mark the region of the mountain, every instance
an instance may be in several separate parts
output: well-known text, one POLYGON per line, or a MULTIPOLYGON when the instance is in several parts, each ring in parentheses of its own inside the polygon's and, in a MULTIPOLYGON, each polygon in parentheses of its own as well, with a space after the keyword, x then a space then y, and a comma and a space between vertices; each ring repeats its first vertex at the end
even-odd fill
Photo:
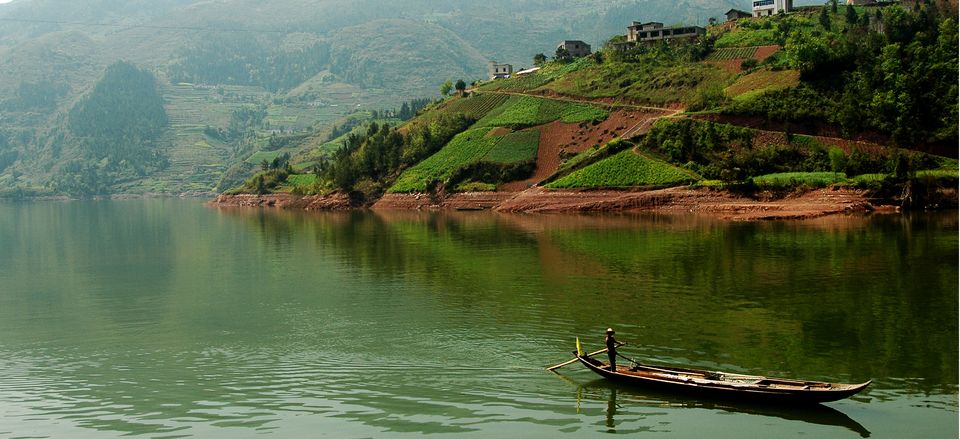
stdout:
MULTIPOLYGON (((288 151, 233 192, 331 195, 340 208, 344 202, 385 203, 390 207, 442 205, 448 197, 469 192, 465 199, 491 207, 532 191, 535 199, 555 189, 638 189, 694 185, 760 195, 823 187, 868 189, 878 196, 900 197, 904 207, 941 203, 935 197, 955 192, 957 181, 957 126, 958 24, 953 9, 926 3, 916 8, 839 6, 837 13, 818 7, 709 27, 705 33, 688 39, 631 44, 621 40, 583 58, 557 56, 535 72, 476 83, 471 88, 428 106, 411 120, 397 126, 395 121, 378 120, 359 126, 339 139, 337 152, 326 156, 318 153, 323 147, 288 151)), ((590 192, 572 196, 589 205, 590 192)))
POLYGON ((0 5, 0 133, 3 143, 0 191, 18 188, 18 193, 54 194, 53 177, 68 170, 63 159, 49 153, 50 146, 64 130, 68 113, 91 92, 110 65, 122 60, 154 75, 170 121, 159 151, 168 167, 151 169, 142 179, 101 186, 104 193, 209 191, 224 185, 222 179, 252 171, 244 162, 267 148, 271 135, 320 136, 353 111, 391 108, 410 98, 433 96, 443 80, 464 78, 468 82, 485 77, 487 59, 528 67, 535 53, 551 54, 561 39, 582 39, 598 47, 612 35, 621 34, 632 19, 703 24, 732 7, 748 8, 743 0, 615 0, 436 1, 428 0, 220 0, 96 0, 81 2, 62 0, 20 0, 0 5), (228 137, 208 135, 229 128, 236 112, 262 108, 267 115, 242 127, 242 132, 228 137))

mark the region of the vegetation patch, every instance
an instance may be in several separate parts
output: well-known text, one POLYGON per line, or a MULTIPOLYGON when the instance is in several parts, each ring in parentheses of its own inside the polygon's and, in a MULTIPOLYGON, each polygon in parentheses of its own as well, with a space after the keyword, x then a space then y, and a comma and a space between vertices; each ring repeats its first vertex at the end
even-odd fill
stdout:
POLYGON ((777 71, 766 69, 762 69, 738 78, 736 82, 724 89, 726 95, 733 98, 747 99, 762 93, 780 90, 798 86, 800 83, 800 72, 793 70, 781 70, 777 71))
POLYGON ((593 62, 588 58, 581 58, 569 63, 549 63, 536 72, 520 76, 515 76, 511 78, 486 82, 481 86, 481 90, 528 91, 533 90, 541 87, 559 78, 592 64, 593 62))
POLYGON ((592 64, 553 82, 544 88, 566 95, 594 98, 615 98, 634 103, 653 105, 666 105, 679 102, 688 103, 695 101, 697 96, 703 89, 718 86, 728 80, 730 74, 714 66, 690 61, 676 60, 666 56, 662 59, 650 54, 635 62, 606 62, 602 64, 592 64))
POLYGON ((759 176, 753 178, 753 182, 761 187, 778 187, 776 188, 789 187, 805 186, 812 187, 824 187, 848 181, 845 173, 825 172, 788 172, 786 173, 776 173, 759 176))
POLYGON ((457 112, 462 113, 468 117, 477 120, 481 119, 489 113, 490 111, 506 102, 510 97, 508 95, 491 93, 479 93, 465 97, 457 97, 452 99, 443 109, 443 111, 450 112, 457 112))
POLYGON ((719 48, 712 52, 706 59, 706 61, 725 61, 739 59, 744 59, 753 58, 757 51, 757 47, 730 47, 728 48, 719 48))
POLYGON ((466 131, 456 136, 444 147, 436 153, 402 173, 395 184, 388 191, 397 193, 426 192, 429 185, 435 182, 442 182, 451 176, 460 168, 481 160, 496 144, 501 138, 485 136, 487 130, 483 128, 474 128, 466 131))
POLYGON ((259 165, 265 161, 269 163, 284 153, 281 151, 261 151, 256 152, 246 159, 245 162, 254 165, 259 165))
POLYGON ((468 182, 464 182, 457 185, 454 190, 457 192, 492 192, 496 191, 496 184, 479 182, 469 181, 468 182))
POLYGON ((547 185, 546 188, 587 188, 657 186, 672 186, 691 183, 699 179, 683 170, 665 162, 637 154, 630 148, 606 159, 574 172, 547 185))
POLYGON ((506 164, 510 164, 533 161, 536 159, 540 137, 540 131, 536 129, 531 129, 507 134, 501 137, 491 150, 484 155, 483 161, 506 164))
POLYGON ((497 126, 519 128, 534 126, 560 120, 566 123, 578 123, 604 120, 609 113, 593 106, 576 103, 525 96, 513 96, 497 111, 492 112, 478 122, 478 126, 497 126))

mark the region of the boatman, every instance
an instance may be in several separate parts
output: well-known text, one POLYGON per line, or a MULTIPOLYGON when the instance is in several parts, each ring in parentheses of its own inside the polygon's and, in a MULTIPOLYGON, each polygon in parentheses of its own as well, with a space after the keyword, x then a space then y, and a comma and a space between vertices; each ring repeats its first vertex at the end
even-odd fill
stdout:
POLYGON ((615 332, 611 327, 606 330, 606 335, 605 342, 611 371, 616 371, 616 365, 617 347, 621 346, 623 343, 617 341, 614 336, 615 332))

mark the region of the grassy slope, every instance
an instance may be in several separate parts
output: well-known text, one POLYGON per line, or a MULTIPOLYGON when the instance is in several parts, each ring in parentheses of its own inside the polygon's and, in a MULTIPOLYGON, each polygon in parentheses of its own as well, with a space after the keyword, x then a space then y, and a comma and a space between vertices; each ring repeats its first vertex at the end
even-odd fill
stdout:
POLYGON ((481 93, 473 97, 456 98, 426 112, 411 123, 425 123, 443 112, 469 111, 471 116, 483 116, 469 130, 457 136, 439 152, 403 172, 389 191, 398 193, 419 192, 426 191, 431 182, 443 182, 461 168, 478 163, 487 163, 503 165, 513 165, 535 161, 540 139, 539 130, 533 129, 511 132, 511 130, 537 126, 559 120, 568 123, 578 123, 604 119, 609 115, 606 111, 594 106, 542 98, 523 96, 507 97, 501 94, 481 93))
POLYGON ((576 171, 549 184, 545 187, 554 189, 565 188, 589 188, 608 187, 612 188, 646 186, 671 186, 690 183, 700 178, 660 160, 637 154, 631 149, 627 149, 608 158, 576 171))

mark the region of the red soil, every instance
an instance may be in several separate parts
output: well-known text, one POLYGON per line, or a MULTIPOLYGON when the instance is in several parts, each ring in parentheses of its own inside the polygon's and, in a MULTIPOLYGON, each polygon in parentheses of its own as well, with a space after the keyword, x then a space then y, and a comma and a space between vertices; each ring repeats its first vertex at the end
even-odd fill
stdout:
POLYGON ((539 144, 536 170, 533 176, 524 180, 506 183, 499 187, 497 191, 512 192, 519 192, 539 183, 556 172, 560 165, 562 155, 574 155, 596 145, 602 145, 617 137, 636 135, 644 127, 649 128, 650 122, 661 116, 667 112, 618 110, 610 113, 607 119, 595 125, 588 123, 568 124, 557 121, 539 127, 541 135, 539 144))

